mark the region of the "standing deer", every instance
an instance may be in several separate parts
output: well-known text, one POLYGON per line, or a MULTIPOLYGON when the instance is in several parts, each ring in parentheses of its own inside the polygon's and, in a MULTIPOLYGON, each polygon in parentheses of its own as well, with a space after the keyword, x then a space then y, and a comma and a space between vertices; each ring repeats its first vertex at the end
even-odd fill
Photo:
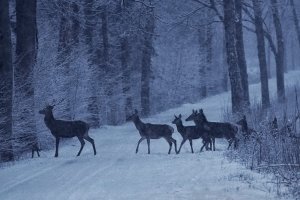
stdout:
POLYGON ((85 144, 85 143, 84 139, 91 143, 93 147, 94 153, 95 156, 96 154, 96 150, 95 146, 94 141, 88 134, 89 129, 89 125, 85 122, 81 121, 70 121, 58 120, 54 118, 53 113, 53 109, 55 105, 48 105, 43 109, 39 111, 39 113, 45 115, 44 120, 44 121, 46 125, 50 130, 53 136, 55 137, 56 141, 56 146, 55 157, 58 157, 58 152, 59 142, 60 138, 68 138, 77 137, 81 143, 81 147, 77 155, 78 156, 80 156, 82 150, 85 144))
POLYGON ((175 153, 177 153, 177 147, 176 140, 172 138, 172 134, 174 133, 174 129, 170 126, 165 124, 157 124, 143 123, 140 119, 138 115, 138 111, 136 109, 134 113, 125 120, 129 121, 133 121, 134 124, 137 129, 138 130, 141 137, 139 141, 138 142, 136 149, 136 153, 138 153, 139 146, 142 141, 146 139, 147 140, 148 150, 148 154, 150 154, 150 139, 158 139, 163 138, 167 141, 169 145, 169 149, 168 154, 170 154, 172 147, 172 143, 174 143, 175 149, 175 153))
POLYGON ((194 126, 183 126, 183 124, 181 118, 182 117, 180 113, 179 116, 174 115, 175 119, 171 122, 176 125, 177 129, 177 130, 181 135, 183 139, 179 148, 178 153, 180 153, 180 151, 183 145, 186 141, 187 140, 189 140, 190 145, 192 153, 194 153, 193 148, 192 140, 198 139, 201 138, 203 139, 203 145, 200 150, 201 152, 203 149, 205 145, 206 147, 206 144, 211 142, 210 138, 209 138, 207 133, 205 130, 201 130, 200 127, 194 126))
POLYGON ((215 152, 215 138, 226 138, 229 144, 228 147, 228 150, 234 141, 234 147, 237 148, 237 142, 236 135, 238 131, 238 127, 237 127, 230 123, 213 122, 209 122, 203 112, 203 109, 200 109, 199 112, 193 110, 193 113, 185 120, 187 121, 191 121, 193 120, 195 122, 196 126, 200 127, 208 131, 209 135, 210 136, 212 140, 213 149, 215 152))

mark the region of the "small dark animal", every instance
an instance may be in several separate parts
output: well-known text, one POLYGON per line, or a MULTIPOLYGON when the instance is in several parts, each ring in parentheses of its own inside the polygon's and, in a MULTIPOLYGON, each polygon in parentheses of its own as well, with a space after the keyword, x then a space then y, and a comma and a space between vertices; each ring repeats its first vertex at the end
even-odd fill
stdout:
POLYGON ((192 153, 194 153, 192 141, 193 140, 201 138, 203 139, 203 145, 200 150, 201 151, 203 150, 204 146, 211 141, 206 132, 206 131, 200 129, 199 127, 195 126, 183 126, 183 124, 181 118, 182 117, 180 113, 179 116, 174 115, 175 119, 171 122, 176 125, 178 131, 181 135, 183 139, 179 148, 178 153, 180 153, 180 151, 183 145, 186 141, 187 140, 189 140, 190 145, 192 153))
POLYGON ((248 127, 248 125, 247 120, 245 114, 242 119, 237 122, 237 124, 241 126, 241 130, 243 134, 245 139, 249 139, 250 137, 253 133, 258 133, 253 129, 248 127))
POLYGON ((55 105, 49 105, 44 108, 44 109, 39 111, 39 113, 45 115, 44 120, 44 121, 46 125, 50 130, 53 136, 55 137, 56 141, 56 146, 55 157, 58 157, 58 152, 59 142, 60 138, 68 138, 77 137, 81 143, 81 147, 77 155, 78 156, 80 155, 85 143, 84 139, 88 141, 92 144, 94 152, 94 155, 96 155, 96 150, 95 146, 94 141, 88 134, 89 129, 89 125, 86 123, 82 121, 69 121, 59 120, 55 119, 53 115, 53 111, 52 111, 55 105))
POLYGON ((177 154, 177 147, 176 140, 172 138, 172 134, 174 133, 174 129, 170 126, 165 124, 159 125, 161 124, 157 124, 143 123, 140 119, 138 115, 138 111, 136 110, 135 109, 135 113, 125 119, 128 121, 132 121, 139 132, 141 137, 139 141, 138 142, 136 149, 136 153, 138 153, 139 146, 142 141, 146 139, 147 140, 148 150, 148 154, 150 154, 150 139, 158 139, 163 138, 167 141, 169 145, 169 149, 168 154, 170 154, 172 147, 172 143, 174 143, 175 147, 175 151, 177 154))
POLYGON ((213 122, 209 122, 203 112, 203 109, 200 109, 199 112, 193 110, 192 114, 185 120, 188 121, 194 121, 196 125, 197 126, 207 130, 208 133, 212 140, 213 149, 215 152, 215 138, 226 138, 229 144, 228 147, 228 150, 231 146, 233 142, 234 143, 234 147, 237 148, 237 142, 236 135, 238 131, 238 127, 237 127, 230 123, 213 122))
POLYGON ((40 152, 40 147, 39 149, 38 144, 33 144, 32 147, 32 159, 34 156, 34 152, 36 152, 38 156, 39 157, 40 157, 39 150, 40 152))

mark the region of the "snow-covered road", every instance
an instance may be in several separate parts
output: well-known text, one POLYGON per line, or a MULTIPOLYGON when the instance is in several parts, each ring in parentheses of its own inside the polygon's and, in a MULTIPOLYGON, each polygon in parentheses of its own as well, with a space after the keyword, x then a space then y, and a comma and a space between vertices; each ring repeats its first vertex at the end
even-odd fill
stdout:
MULTIPOLYGON (((184 145, 180 154, 176 155, 173 148, 171 156, 167 154, 168 144, 163 140, 151 140, 151 154, 147 155, 147 146, 145 141, 141 143, 139 153, 135 155, 135 149, 139 136, 133 124, 127 123, 121 126, 105 126, 100 129, 91 131, 91 136, 95 139, 98 155, 93 157, 91 144, 87 143, 80 157, 75 157, 80 147, 77 139, 72 140, 74 145, 61 146, 58 159, 53 157, 55 151, 42 152, 42 156, 38 158, 20 161, 9 167, 0 168, 0 200, 84 200, 137 199, 141 200, 146 199, 158 200, 175 199, 219 199, 253 200, 268 199, 274 199, 273 185, 268 182, 268 178, 247 169, 238 163, 229 161, 223 154, 226 148, 226 141, 216 140, 217 151, 198 153, 201 144, 200 140, 194 143, 195 154, 191 154, 188 142, 184 145)), ((184 118, 188 116, 193 108, 203 108, 209 120, 215 121, 221 120, 222 108, 230 102, 229 93, 223 93, 208 98, 196 104, 186 104, 178 108, 167 111, 143 120, 149 122, 155 122, 171 124, 174 114, 182 114, 184 118)), ((300 79, 300 71, 287 74, 288 84, 292 85, 300 79)), ((258 100, 260 93, 259 83, 250 87, 251 97, 258 100)), ((270 88, 274 94, 275 88, 275 80, 270 80, 270 88)), ((182 137, 176 132, 174 136, 179 144, 182 137)))

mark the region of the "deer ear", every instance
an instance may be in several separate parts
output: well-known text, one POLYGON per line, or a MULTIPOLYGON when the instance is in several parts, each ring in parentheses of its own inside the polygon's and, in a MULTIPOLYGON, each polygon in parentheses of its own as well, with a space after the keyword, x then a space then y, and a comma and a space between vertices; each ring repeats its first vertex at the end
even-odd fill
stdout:
POLYGON ((177 119, 177 116, 174 114, 175 119, 177 119))
POLYGON ((180 120, 182 116, 180 113, 179 116, 180 120))
POLYGON ((201 109, 203 108, 199 109, 199 113, 203 113, 203 109, 201 109))
POLYGON ((138 114, 138 112, 135 108, 135 114, 138 114))

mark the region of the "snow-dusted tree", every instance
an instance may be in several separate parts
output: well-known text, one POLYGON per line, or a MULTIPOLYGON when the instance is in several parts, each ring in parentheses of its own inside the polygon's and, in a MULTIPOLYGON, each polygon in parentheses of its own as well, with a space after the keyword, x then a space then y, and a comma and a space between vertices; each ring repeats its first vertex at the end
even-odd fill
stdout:
POLYGON ((236 32, 235 9, 235 4, 234 0, 223 0, 224 18, 225 35, 226 45, 227 59, 229 70, 229 74, 231 86, 231 91, 232 109, 233 113, 237 113, 243 111, 245 105, 246 105, 244 92, 241 79, 242 79, 240 71, 238 64, 238 58, 236 46, 236 32))
POLYGON ((261 90, 262 100, 262 107, 267 109, 270 105, 269 91, 268 82, 268 74, 266 58, 265 49, 265 45, 264 32, 262 14, 261 5, 259 0, 252 0, 254 12, 255 24, 255 31, 257 39, 257 43, 258 55, 260 71, 261 90))
POLYGON ((0 3, 0 77, 1 75, 0 82, 0 162, 3 161, 3 162, 10 161, 14 160, 12 145, 12 112, 13 90, 13 76, 12 53, 11 36, 9 14, 9 4, 8 0, 2 0, 0 3))
POLYGON ((154 55, 153 41, 154 35, 155 23, 154 8, 148 7, 145 12, 144 21, 144 27, 142 53, 142 57, 141 84, 141 115, 146 116, 150 114, 150 85, 151 77, 152 55, 154 55))
POLYGON ((275 29, 277 44, 277 49, 275 58, 276 66, 276 72, 277 90, 277 94, 279 102, 283 102, 285 99, 285 93, 284 74, 284 57, 285 53, 284 46, 284 41, 282 28, 280 19, 279 10, 279 5, 277 1, 278 0, 271 0, 271 6, 273 18, 273 21, 275 29))
POLYGON ((294 0, 290 0, 290 2, 292 9, 293 16, 293 20, 295 27, 296 32, 298 40, 299 46, 300 48, 300 28, 299 21, 297 13, 297 10, 295 5, 294 0))
POLYGON ((249 108, 250 103, 249 96, 248 73, 247 75, 247 65, 245 55, 244 39, 243 32, 243 20, 242 11, 243 1, 241 0, 235 0, 235 4, 236 28, 235 35, 236 33, 236 48, 238 63, 239 68, 241 76, 241 80, 244 96, 244 104, 245 102, 244 108, 249 108))
POLYGON ((100 72, 101 70, 98 56, 102 55, 97 55, 98 51, 95 51, 94 38, 95 37, 94 32, 94 28, 96 24, 95 14, 94 7, 95 7, 94 0, 84 0, 84 12, 85 20, 84 35, 86 46, 87 51, 86 52, 90 74, 90 85, 88 93, 89 93, 88 102, 88 109, 87 107, 88 115, 88 121, 92 127, 98 127, 100 122, 99 117, 99 107, 100 103, 99 98, 98 91, 100 84, 100 72))
POLYGON ((14 71, 14 95, 15 93, 14 102, 14 126, 17 140, 15 144, 17 148, 17 152, 26 150, 27 148, 31 149, 33 143, 36 144, 37 137, 36 136, 36 129, 34 107, 35 109, 34 94, 34 76, 33 72, 36 62, 38 41, 37 34, 36 12, 37 0, 16 0, 16 17, 17 21, 16 30, 16 63, 14 71))

